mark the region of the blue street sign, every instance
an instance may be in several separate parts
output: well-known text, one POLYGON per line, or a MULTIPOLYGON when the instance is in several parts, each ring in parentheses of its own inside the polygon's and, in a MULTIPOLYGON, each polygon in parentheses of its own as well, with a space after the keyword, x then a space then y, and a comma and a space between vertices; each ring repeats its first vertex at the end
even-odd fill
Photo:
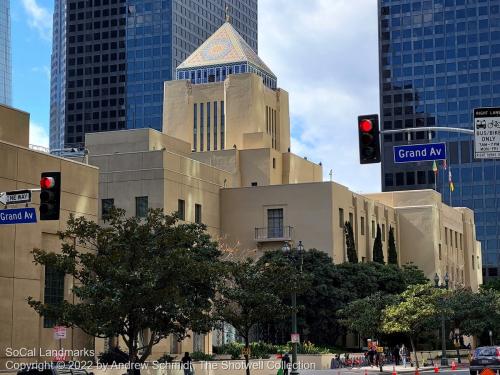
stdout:
POLYGON ((0 225, 11 224, 20 224, 35 223, 37 222, 36 211, 34 208, 22 208, 18 209, 10 209, 0 210, 0 225))
POLYGON ((446 159, 446 143, 435 143, 433 144, 419 144, 398 146, 394 146, 394 163, 404 163, 425 161, 444 160, 446 159))

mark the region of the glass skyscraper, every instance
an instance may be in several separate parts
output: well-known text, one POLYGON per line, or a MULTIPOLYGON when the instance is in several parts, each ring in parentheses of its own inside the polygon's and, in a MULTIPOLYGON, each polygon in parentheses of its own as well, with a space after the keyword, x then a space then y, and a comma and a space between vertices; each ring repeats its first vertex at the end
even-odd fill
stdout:
MULTIPOLYGON (((478 107, 500 106, 500 0, 378 0, 379 24, 380 86, 381 125, 383 129, 416 128, 426 126, 453 127, 472 129, 472 110, 478 107)), ((485 279, 498 276, 500 259, 500 162, 492 160, 474 160, 472 136, 454 133, 420 131, 412 134, 411 141, 401 134, 384 135, 382 146, 382 186, 384 191, 436 188, 442 195, 445 202, 454 206, 469 207, 475 211, 477 238, 481 241, 483 254, 483 272, 485 279), (394 164, 393 159, 393 145, 424 142, 446 142, 448 147, 448 159, 446 165, 439 161, 436 182, 432 163, 394 164), (451 191, 449 185, 450 171, 455 190, 451 191)))
POLYGON ((51 149, 83 146, 85 133, 111 130, 149 127, 162 130, 163 82, 173 79, 176 67, 224 23, 226 16, 226 4, 235 27, 251 47, 257 50, 257 0, 59 0, 54 10, 60 13, 58 17, 54 16, 54 41, 54 45, 52 70, 58 76, 52 79, 52 104, 51 113, 59 114, 61 122, 57 124, 57 116, 51 117, 51 149), (56 19, 60 22, 56 34, 56 19), (56 54, 56 48, 65 53, 56 54))
POLYGON ((11 95, 12 87, 11 50, 11 40, 10 9, 9 0, 0 0, 0 104, 11 105, 12 101, 12 93, 11 95))

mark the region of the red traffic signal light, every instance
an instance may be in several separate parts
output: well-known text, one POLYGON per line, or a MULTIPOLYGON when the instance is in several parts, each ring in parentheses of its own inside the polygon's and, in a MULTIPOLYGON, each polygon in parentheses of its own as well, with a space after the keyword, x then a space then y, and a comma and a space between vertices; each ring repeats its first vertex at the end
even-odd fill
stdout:
POLYGON ((54 187, 55 185, 55 179, 52 177, 42 177, 40 181, 40 185, 41 189, 49 189, 54 187))
POLYGON ((373 128, 373 124, 371 120, 367 119, 360 120, 359 127, 362 132, 371 132, 373 128))
POLYGON ((380 152, 380 136, 378 115, 364 115, 358 117, 358 134, 360 157, 360 164, 366 164, 377 163, 381 161, 380 152))
POLYGON ((40 186, 41 190, 40 195, 40 205, 39 209, 40 215, 40 220, 59 220, 60 212, 61 181, 61 172, 45 172, 41 174, 40 186))

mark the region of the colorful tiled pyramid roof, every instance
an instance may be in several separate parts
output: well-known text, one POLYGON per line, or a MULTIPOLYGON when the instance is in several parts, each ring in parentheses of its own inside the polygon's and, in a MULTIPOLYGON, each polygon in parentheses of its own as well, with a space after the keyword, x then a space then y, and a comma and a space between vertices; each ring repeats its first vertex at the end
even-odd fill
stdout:
POLYGON ((226 22, 181 64, 176 68, 179 70, 185 70, 203 67, 242 63, 247 62, 262 70, 271 76, 276 77, 273 73, 228 21, 226 22))

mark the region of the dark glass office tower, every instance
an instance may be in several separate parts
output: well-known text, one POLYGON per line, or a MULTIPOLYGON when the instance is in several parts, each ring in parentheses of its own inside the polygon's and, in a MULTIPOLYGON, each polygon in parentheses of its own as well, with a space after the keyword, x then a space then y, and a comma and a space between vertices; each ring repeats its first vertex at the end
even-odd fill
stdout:
POLYGON ((4 104, 11 105, 12 97, 11 93, 12 87, 11 51, 10 8, 9 0, 0 0, 0 104, 4 104))
MULTIPOLYGON (((257 0, 59 0, 56 4, 56 10, 64 14, 56 18, 65 24, 57 29, 65 32, 65 45, 54 43, 54 47, 64 48, 65 53, 58 55, 59 60, 52 62, 54 73, 62 75, 61 71, 54 70, 54 66, 65 67, 64 84, 57 85, 58 80, 53 80, 51 98, 61 97, 57 108, 51 108, 51 112, 58 113, 64 108, 63 125, 51 124, 51 149, 83 146, 85 132, 92 132, 149 127, 162 130, 163 82, 173 79, 176 67, 216 30, 222 25, 226 17, 226 4, 233 24, 253 49, 257 49, 257 0), (54 90, 66 91, 57 94, 54 90)), ((57 100, 53 100, 53 105, 57 105, 57 100)))
MULTIPOLYGON (((393 129, 428 126, 453 127, 472 129, 472 109, 479 107, 500 106, 500 0, 378 0, 379 22, 380 88, 381 121, 383 129, 393 129)), ((498 276, 500 259, 500 162, 474 160, 472 136, 440 132, 428 134, 422 131, 413 135, 410 143, 426 143, 430 140, 448 142, 448 169, 444 170, 442 162, 438 163, 439 167, 436 187, 448 204, 474 209, 478 238, 482 242, 484 279, 498 276), (450 170, 455 188, 454 192, 450 192, 448 181, 450 170)), ((383 136, 382 186, 384 191, 434 188, 435 183, 432 163, 406 164, 394 164, 392 149, 394 145, 409 143, 402 134, 383 136)))

